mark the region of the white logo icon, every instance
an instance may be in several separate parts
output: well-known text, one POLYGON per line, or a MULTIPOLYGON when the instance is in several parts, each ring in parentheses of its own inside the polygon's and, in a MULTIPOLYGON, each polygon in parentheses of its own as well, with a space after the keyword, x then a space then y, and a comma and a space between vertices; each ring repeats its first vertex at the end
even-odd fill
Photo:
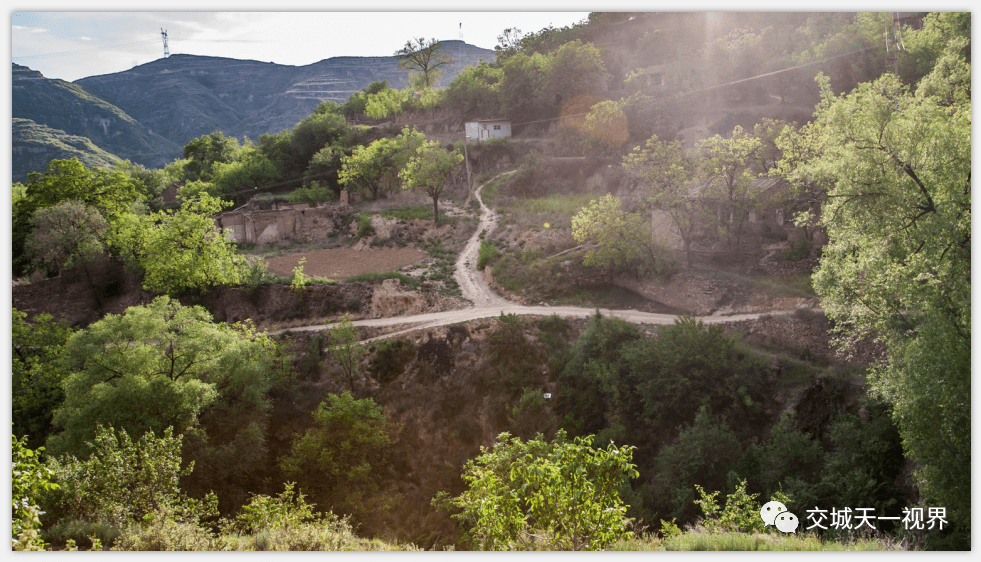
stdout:
POLYGON ((782 503, 778 501, 771 501, 765 504, 764 504, 760 511, 760 515, 766 526, 774 525, 776 516, 781 513, 785 513, 788 511, 786 506, 782 503))
POLYGON ((775 520, 775 525, 781 532, 788 533, 795 533, 799 523, 795 515, 789 512, 784 512, 777 516, 775 520))

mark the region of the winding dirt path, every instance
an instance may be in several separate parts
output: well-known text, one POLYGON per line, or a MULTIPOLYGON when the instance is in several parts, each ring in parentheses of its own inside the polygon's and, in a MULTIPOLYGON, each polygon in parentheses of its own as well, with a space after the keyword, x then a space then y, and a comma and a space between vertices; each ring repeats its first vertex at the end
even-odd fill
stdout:
MULTIPOLYGON (((479 194, 486 182, 473 192, 481 208, 479 226, 459 256, 455 265, 454 277, 461 289, 463 297, 473 302, 474 307, 465 309, 408 316, 360 320, 352 322, 355 326, 380 327, 404 324, 413 324, 410 328, 382 335, 367 341, 394 337, 416 330, 486 318, 496 317, 502 314, 531 315, 556 315, 564 317, 588 317, 596 313, 596 308, 535 306, 524 306, 507 300, 495 293, 484 279, 483 275, 476 267, 481 239, 480 233, 486 230, 485 237, 496 228, 499 215, 484 204, 479 194)), ((633 323, 663 325, 672 324, 679 317, 675 315, 641 312, 633 309, 621 310, 598 309, 604 316, 615 317, 633 323)), ((703 316, 697 318, 707 324, 731 322, 756 319, 764 314, 791 314, 792 310, 735 315, 703 316)), ((321 331, 334 325, 319 325, 291 328, 291 332, 321 331)))

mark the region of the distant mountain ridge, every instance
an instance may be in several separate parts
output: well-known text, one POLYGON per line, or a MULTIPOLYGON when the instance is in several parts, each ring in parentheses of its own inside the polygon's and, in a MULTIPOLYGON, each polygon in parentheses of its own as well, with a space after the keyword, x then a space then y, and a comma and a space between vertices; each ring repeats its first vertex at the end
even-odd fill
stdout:
MULTIPOLYGON (((408 85, 408 72, 398 68, 395 57, 334 57, 304 66, 289 66, 256 61, 189 55, 173 55, 118 73, 84 78, 74 82, 92 94, 122 109, 156 133, 182 146, 192 139, 219 129, 231 136, 256 138, 263 133, 274 133, 290 128, 311 113, 321 101, 329 100, 341 103, 374 81, 387 79, 392 87, 402 89, 408 85)), ((495 52, 455 40, 442 42, 444 51, 456 58, 443 75, 441 83, 446 86, 465 66, 494 60, 495 52)))
MULTIPOLYGON (((325 99, 342 103, 352 94, 379 80, 388 80, 392 87, 402 89, 408 85, 408 71, 399 69, 395 57, 334 57, 304 66, 290 66, 258 61, 191 55, 173 55, 121 72, 83 78, 71 83, 46 78, 25 66, 13 64, 12 97, 12 117, 31 120, 39 127, 28 127, 24 122, 13 129, 15 144, 27 140, 16 135, 46 131, 31 141, 35 156, 39 155, 38 138, 86 137, 100 150, 151 167, 159 167, 181 156, 184 144, 197 137, 219 130, 230 136, 256 138, 265 133, 275 133, 294 127, 325 99)), ((494 60, 495 52, 455 40, 443 41, 444 52, 457 59, 446 68, 440 83, 447 86, 465 66, 494 60)), ((17 160, 30 152, 14 152, 14 171, 35 170, 41 159, 35 157, 30 163, 17 160)), ((105 160, 105 154, 90 154, 90 161, 105 160)), ((61 153, 53 146, 50 153, 61 153)))

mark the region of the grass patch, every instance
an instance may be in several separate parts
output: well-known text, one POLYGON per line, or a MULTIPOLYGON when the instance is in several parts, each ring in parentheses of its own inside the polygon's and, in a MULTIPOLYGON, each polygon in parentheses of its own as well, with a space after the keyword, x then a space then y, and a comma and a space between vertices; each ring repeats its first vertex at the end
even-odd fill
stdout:
POLYGON ((770 296, 787 296, 807 298, 815 298, 816 294, 812 286, 810 273, 788 277, 776 276, 765 276, 756 278, 756 290, 764 293, 770 296))
POLYGON ((345 279, 345 282, 373 282, 388 279, 399 279, 402 283, 407 285, 414 289, 418 288, 420 283, 417 279, 399 272, 392 271, 386 272, 372 272, 356 275, 345 279))
POLYGON ((612 285, 599 285, 586 287, 576 288, 569 294, 557 296, 553 301, 554 305, 585 307, 592 308, 596 307, 614 309, 640 309, 649 302, 641 296, 631 291, 612 285))
POLYGON ((502 205, 503 220, 504 224, 514 224, 521 227, 539 230, 544 228, 544 224, 548 223, 550 228, 571 228, 571 219, 585 206, 596 197, 596 194, 557 194, 532 199, 512 198, 502 205))
POLYGON ((432 220, 433 216, 432 206, 423 204, 424 205, 413 205, 391 208, 378 212, 379 215, 388 218, 394 218, 407 221, 412 220, 432 220))

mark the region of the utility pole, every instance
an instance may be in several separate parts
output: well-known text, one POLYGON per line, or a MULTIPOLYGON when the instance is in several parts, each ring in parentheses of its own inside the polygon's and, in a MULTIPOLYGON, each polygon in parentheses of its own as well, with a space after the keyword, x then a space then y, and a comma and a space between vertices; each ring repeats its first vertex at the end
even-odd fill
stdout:
POLYGON ((469 205, 473 191, 471 167, 468 152, 468 138, 466 132, 466 124, 464 130, 464 149, 467 175, 468 189, 468 197, 464 205, 465 210, 469 205))
POLYGON ((161 28, 161 33, 163 42, 164 54, 164 58, 169 57, 169 52, 167 31, 161 28))
POLYGON ((894 53, 890 59, 894 66, 894 74, 898 79, 899 56, 899 52, 906 50, 902 38, 902 27, 901 16, 899 12, 894 12, 892 16, 891 33, 889 24, 887 24, 885 35, 886 49, 887 53, 894 53))

